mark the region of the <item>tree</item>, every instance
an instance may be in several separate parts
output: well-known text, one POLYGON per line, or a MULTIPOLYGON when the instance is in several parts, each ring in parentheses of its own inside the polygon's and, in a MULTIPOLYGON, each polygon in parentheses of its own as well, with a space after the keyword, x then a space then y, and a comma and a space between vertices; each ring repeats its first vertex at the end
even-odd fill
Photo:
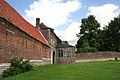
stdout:
POLYGON ((102 30, 98 30, 97 39, 98 44, 99 42, 99 46, 98 51, 107 51, 107 49, 105 44, 106 36, 105 38, 106 33, 106 29, 105 28, 102 30))
POLYGON ((100 27, 100 25, 93 15, 89 15, 91 16, 88 16, 88 18, 84 18, 82 19, 82 23, 80 27, 81 27, 80 34, 91 33, 95 32, 93 33, 97 32, 97 31, 100 27))
POLYGON ((106 28, 106 33, 105 37, 106 37, 105 41, 105 45, 106 45, 108 51, 120 51, 120 14, 119 16, 114 18, 114 20, 111 20, 111 21, 106 28))
POLYGON ((82 22, 81 27, 80 25, 81 30, 80 28, 80 33, 78 34, 82 35, 83 33, 83 35, 77 42, 77 46, 76 44, 77 49, 82 49, 80 48, 84 49, 86 47, 90 47, 99 49, 100 43, 99 45, 97 38, 98 40, 97 34, 98 36, 98 30, 100 30, 99 27, 100 29, 100 25, 93 15, 89 15, 91 16, 88 16, 88 18, 83 18, 81 22, 82 22))

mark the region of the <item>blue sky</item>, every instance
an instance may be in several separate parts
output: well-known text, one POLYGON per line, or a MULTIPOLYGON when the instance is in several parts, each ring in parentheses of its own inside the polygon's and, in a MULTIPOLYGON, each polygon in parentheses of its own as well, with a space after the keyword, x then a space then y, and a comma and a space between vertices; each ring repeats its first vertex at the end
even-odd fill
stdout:
POLYGON ((38 17, 39 17, 44 24, 50 27, 55 29, 55 33, 63 40, 67 40, 70 44, 75 45, 77 40, 76 34, 79 33, 80 29, 79 27, 81 23, 81 19, 87 17, 89 15, 95 15, 96 17, 96 18, 101 25, 103 27, 108 24, 109 21, 111 20, 120 13, 120 0, 7 0, 8 3, 17 11, 29 22, 34 25, 35 25, 35 18, 38 17))

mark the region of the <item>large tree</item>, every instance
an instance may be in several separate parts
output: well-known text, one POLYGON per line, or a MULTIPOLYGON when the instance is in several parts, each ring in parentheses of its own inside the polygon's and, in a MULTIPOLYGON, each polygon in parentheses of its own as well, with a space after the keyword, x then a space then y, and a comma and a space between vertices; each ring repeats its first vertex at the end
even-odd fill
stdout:
POLYGON ((111 20, 111 21, 106 28, 106 33, 105 37, 106 39, 105 40, 105 44, 108 51, 120 51, 120 14, 119 16, 114 18, 114 20, 111 20))
POLYGON ((79 40, 77 42, 77 46, 76 44, 77 49, 80 49, 81 50, 87 47, 87 48, 90 47, 94 48, 99 49, 100 44, 98 42, 98 35, 97 37, 98 33, 99 29, 100 31, 99 27, 100 29, 100 25, 93 15, 89 15, 91 16, 88 16, 88 18, 83 18, 81 22, 82 22, 81 26, 80 27, 80 31, 79 35, 84 35, 82 36, 81 36, 79 40))

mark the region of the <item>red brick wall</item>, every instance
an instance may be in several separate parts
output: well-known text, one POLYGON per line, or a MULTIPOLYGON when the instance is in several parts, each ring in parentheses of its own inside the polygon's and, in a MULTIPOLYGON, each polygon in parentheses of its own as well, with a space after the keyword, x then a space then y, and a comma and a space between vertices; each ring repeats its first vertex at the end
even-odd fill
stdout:
POLYGON ((120 53, 114 52, 99 52, 95 53, 89 53, 79 54, 75 54, 76 60, 83 60, 96 59, 103 59, 112 58, 116 58, 114 57, 120 58, 120 53))
POLYGON ((7 62, 11 61, 9 60, 15 57, 21 57, 29 59, 39 59, 46 58, 50 57, 47 55, 51 54, 49 52, 49 47, 36 40, 25 33, 19 29, 17 28, 13 25, 9 23, 8 22, 0 19, 1 23, 0 21, 0 63, 7 62))

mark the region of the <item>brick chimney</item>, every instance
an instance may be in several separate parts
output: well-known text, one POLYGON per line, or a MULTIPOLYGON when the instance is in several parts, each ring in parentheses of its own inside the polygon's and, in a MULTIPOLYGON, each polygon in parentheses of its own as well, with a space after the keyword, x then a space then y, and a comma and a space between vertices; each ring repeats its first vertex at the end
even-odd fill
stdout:
POLYGON ((40 27, 39 28, 40 22, 40 18, 36 18, 36 28, 39 29, 40 27))

